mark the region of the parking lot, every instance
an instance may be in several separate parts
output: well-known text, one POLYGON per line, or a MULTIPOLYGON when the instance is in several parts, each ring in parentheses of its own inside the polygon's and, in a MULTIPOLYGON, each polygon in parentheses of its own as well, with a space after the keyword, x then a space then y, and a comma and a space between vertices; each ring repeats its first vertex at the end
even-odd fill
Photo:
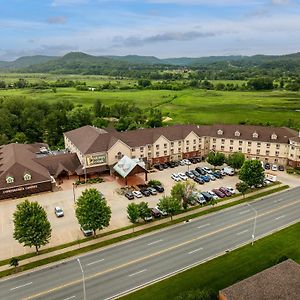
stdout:
MULTIPOLYGON (((142 201, 147 201, 150 207, 154 207, 163 195, 169 195, 172 187, 176 183, 171 177, 172 173, 184 172, 194 169, 199 166, 203 167, 208 165, 204 163, 195 164, 175 167, 153 172, 148 174, 148 180, 155 179, 161 181, 165 189, 164 193, 138 199, 129 200, 123 195, 118 194, 117 191, 120 187, 119 181, 112 177, 104 183, 76 187, 75 192, 76 199, 80 195, 83 190, 91 187, 99 189, 104 195, 112 211, 112 216, 110 226, 102 231, 105 232, 131 224, 127 218, 127 205, 132 202, 138 203, 142 201)), ((28 199, 31 201, 37 201, 45 208, 52 226, 52 237, 50 242, 47 247, 53 246, 83 238, 83 234, 80 230, 75 214, 75 207, 72 188, 66 190, 50 193, 39 194, 28 199), (54 209, 57 205, 63 208, 65 216, 61 218, 57 218, 54 213, 54 209)), ((21 198, 16 200, 8 200, 0 201, 0 234, 1 238, 0 249, 0 259, 7 258, 33 251, 27 247, 23 247, 13 239, 13 214, 17 204, 23 201, 21 198)), ((196 184, 198 191, 206 191, 223 186, 226 187, 230 186, 234 188, 238 180, 237 176, 226 176, 222 179, 218 179, 215 181, 211 181, 202 185, 196 184)), ((278 179, 288 183, 292 186, 299 185, 299 179, 284 172, 278 172, 278 179)), ((143 174, 138 175, 137 181, 143 181, 143 174)))

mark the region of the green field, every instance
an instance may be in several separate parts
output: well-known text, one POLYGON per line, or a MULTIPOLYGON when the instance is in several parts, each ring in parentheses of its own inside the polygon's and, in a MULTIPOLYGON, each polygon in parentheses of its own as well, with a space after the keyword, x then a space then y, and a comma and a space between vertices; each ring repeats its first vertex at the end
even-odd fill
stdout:
MULTIPOLYGON (((187 89, 179 91, 161 90, 121 90, 89 91, 79 91, 74 88, 57 88, 56 93, 51 90, 53 89, 41 90, 28 89, 9 89, 0 91, 0 97, 11 97, 20 96, 26 99, 40 100, 44 100, 49 102, 66 99, 71 101, 76 105, 91 106, 96 99, 100 99, 104 104, 109 105, 119 102, 127 102, 134 103, 141 108, 157 107, 161 109, 164 115, 172 118, 171 123, 191 123, 202 124, 225 123, 243 123, 282 126, 289 126, 300 130, 300 92, 274 91, 257 92, 241 91, 221 91, 194 89, 187 89)), ((120 86, 125 85, 134 85, 137 80, 118 80, 102 76, 94 76, 68 75, 61 78, 85 81, 91 86, 110 81, 116 83, 120 86)), ((22 74, 23 78, 29 81, 36 81, 45 76, 45 80, 50 81, 54 81, 58 79, 59 75, 22 74)), ((0 74, 0 79, 13 82, 22 77, 18 74, 0 74)), ((232 83, 241 83, 235 81, 232 83)))
POLYGON ((158 283, 124 297, 121 299, 128 300, 135 300, 139 299, 148 300, 156 299, 163 300, 173 299, 184 291, 195 289, 211 289, 217 292, 222 289, 236 282, 248 277, 274 265, 284 256, 291 258, 300 264, 300 241, 299 237, 300 231, 300 222, 279 232, 255 242, 254 246, 248 245, 184 272, 158 283))

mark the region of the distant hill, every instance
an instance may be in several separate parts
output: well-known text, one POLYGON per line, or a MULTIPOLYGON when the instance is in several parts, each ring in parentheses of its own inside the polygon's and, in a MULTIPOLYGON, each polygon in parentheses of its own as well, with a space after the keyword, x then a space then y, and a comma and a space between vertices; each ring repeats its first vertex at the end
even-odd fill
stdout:
POLYGON ((255 70, 273 70, 273 75, 275 70, 277 75, 281 72, 296 72, 300 73, 300 53, 284 55, 265 55, 243 56, 214 56, 194 58, 183 57, 181 58, 170 58, 162 59, 152 56, 140 56, 136 55, 118 56, 95 56, 80 52, 71 52, 61 57, 36 55, 21 57, 14 61, 10 62, 0 62, 0 71, 35 72, 65 74, 96 74, 130 76, 135 72, 140 72, 140 76, 146 75, 150 72, 159 70, 186 67, 205 70, 223 70, 235 72, 240 69, 245 72, 252 71, 248 74, 257 74, 255 70))

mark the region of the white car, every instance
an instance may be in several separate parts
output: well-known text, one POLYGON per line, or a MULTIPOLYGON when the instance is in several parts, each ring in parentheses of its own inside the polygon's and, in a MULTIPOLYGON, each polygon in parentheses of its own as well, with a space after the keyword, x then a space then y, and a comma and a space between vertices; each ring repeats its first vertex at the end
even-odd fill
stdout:
POLYGON ((193 164, 189 161, 191 160, 185 159, 185 163, 186 165, 190 165, 193 164))
POLYGON ((158 208, 158 206, 154 207, 160 212, 162 216, 166 216, 169 214, 167 212, 158 208))
POLYGON ((184 159, 180 161, 180 165, 183 166, 186 164, 185 161, 185 159, 184 159))
POLYGON ((184 173, 178 173, 179 178, 182 180, 186 181, 188 178, 184 173))
POLYGON ((217 178, 213 175, 211 174, 207 175, 209 176, 210 180, 215 181, 216 179, 217 178))
POLYGON ((230 187, 226 187, 227 190, 232 194, 236 194, 236 190, 229 186, 230 187))
POLYGON ((179 181, 181 181, 181 179, 178 174, 174 173, 171 175, 171 177, 172 179, 178 182, 179 181))
POLYGON ((142 198, 142 193, 139 191, 132 191, 132 194, 137 198, 142 198))
POLYGON ((59 207, 55 207, 54 211, 56 216, 59 217, 63 217, 64 215, 63 209, 59 207))
POLYGON ((212 170, 211 169, 207 167, 203 167, 202 169, 208 174, 212 174, 212 170))
POLYGON ((277 165, 275 164, 273 165, 272 166, 272 171, 277 171, 278 169, 277 165))
POLYGON ((206 193, 208 193, 212 196, 214 200, 218 200, 219 198, 213 191, 209 191, 206 193))

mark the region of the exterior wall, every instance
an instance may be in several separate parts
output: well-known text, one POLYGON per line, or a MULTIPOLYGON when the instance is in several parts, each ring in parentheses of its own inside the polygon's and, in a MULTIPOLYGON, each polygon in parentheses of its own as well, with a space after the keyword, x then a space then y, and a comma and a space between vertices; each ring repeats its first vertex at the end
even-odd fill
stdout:
POLYGON ((85 157, 84 156, 72 142, 64 135, 64 141, 66 150, 67 149, 72 153, 76 153, 78 158, 82 165, 85 165, 86 163, 85 157))
POLYGON ((294 168, 299 168, 300 166, 300 142, 296 142, 292 140, 291 139, 288 149, 288 165, 294 168))
POLYGON ((125 155, 131 158, 132 156, 132 151, 130 147, 124 143, 120 141, 117 141, 107 152, 107 164, 109 165, 113 165, 118 162, 123 155, 125 155))
POLYGON ((52 184, 50 180, 44 182, 28 184, 28 185, 17 186, 0 190, 0 200, 10 198, 17 198, 26 197, 36 193, 44 192, 48 191, 52 191, 52 184))

